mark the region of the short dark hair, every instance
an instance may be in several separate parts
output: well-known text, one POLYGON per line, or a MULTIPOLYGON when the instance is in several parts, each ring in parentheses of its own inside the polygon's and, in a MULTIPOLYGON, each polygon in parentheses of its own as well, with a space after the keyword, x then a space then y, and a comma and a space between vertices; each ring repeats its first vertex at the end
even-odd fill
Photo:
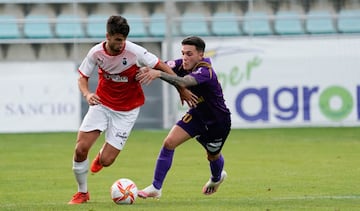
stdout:
POLYGON ((206 51, 205 50, 205 44, 204 40, 199 37, 195 36, 191 36, 184 38, 181 44, 184 45, 191 45, 195 46, 197 51, 202 52, 206 51))
POLYGON ((109 17, 107 23, 107 33, 110 35, 121 34, 125 37, 127 37, 129 33, 130 29, 130 27, 127 21, 124 17, 116 15, 113 15, 109 17))

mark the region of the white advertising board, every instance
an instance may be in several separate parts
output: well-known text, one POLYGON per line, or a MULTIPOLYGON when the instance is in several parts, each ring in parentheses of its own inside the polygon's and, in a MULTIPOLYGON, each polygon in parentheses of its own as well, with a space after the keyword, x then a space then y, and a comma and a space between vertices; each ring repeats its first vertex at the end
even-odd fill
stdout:
MULTIPOLYGON (((213 66, 217 73, 219 81, 222 85, 226 102, 232 113, 232 128, 273 127, 324 126, 360 126, 360 38, 345 38, 335 37, 333 38, 306 38, 302 39, 254 38, 250 39, 243 38, 218 40, 220 39, 206 39, 206 55, 211 58, 213 66)), ((175 57, 180 58, 180 46, 181 40, 176 40, 173 44, 175 57)), ((177 100, 177 118, 181 117, 186 110, 177 100)))
POLYGON ((0 133, 27 132, 41 132, 64 131, 76 131, 79 127, 81 115, 80 100, 80 93, 77 86, 77 80, 78 76, 74 62, 6 62, 0 64, 1 77, 0 78, 0 133))

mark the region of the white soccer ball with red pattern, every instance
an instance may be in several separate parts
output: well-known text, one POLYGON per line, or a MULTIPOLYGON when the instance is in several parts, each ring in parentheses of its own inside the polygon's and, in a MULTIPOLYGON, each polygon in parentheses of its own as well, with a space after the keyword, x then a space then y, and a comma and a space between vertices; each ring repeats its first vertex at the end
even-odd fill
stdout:
POLYGON ((114 182, 110 190, 112 200, 117 204, 133 204, 135 201, 137 197, 138 191, 136 184, 131 180, 126 178, 121 178, 114 182))

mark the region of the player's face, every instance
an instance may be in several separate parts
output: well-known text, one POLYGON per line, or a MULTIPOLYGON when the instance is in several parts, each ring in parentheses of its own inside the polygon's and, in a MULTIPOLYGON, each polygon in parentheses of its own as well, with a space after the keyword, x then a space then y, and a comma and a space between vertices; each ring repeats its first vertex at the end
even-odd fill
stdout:
POLYGON ((182 45, 181 53, 182 51, 183 68, 186 70, 192 70, 196 64, 202 60, 203 56, 203 52, 201 52, 197 51, 195 46, 191 45, 182 45))
POLYGON ((110 35, 108 34, 106 35, 107 39, 107 50, 108 50, 110 54, 116 54, 114 55, 121 53, 125 45, 126 37, 125 37, 121 34, 110 35))

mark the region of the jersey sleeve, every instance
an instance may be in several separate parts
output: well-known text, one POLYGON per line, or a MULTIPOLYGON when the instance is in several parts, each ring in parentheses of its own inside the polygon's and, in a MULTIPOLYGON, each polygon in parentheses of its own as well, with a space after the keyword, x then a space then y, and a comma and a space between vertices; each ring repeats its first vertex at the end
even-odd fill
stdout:
POLYGON ((165 61, 165 65, 166 63, 178 76, 182 77, 186 75, 187 73, 181 69, 182 65, 182 59, 175 59, 177 60, 173 60, 165 61))
POLYGON ((94 55, 92 50, 89 51, 89 52, 82 62, 78 69, 78 70, 83 76, 90 77, 93 71, 95 70, 96 66, 96 62, 93 55, 94 55))
POLYGON ((146 49, 140 46, 133 43, 132 48, 137 57, 137 62, 139 66, 148 66, 152 68, 153 68, 158 64, 159 60, 159 58, 150 52, 146 49))
POLYGON ((200 84, 204 83, 212 79, 212 69, 207 67, 200 67, 195 71, 191 72, 189 75, 195 78, 196 82, 197 81, 199 85, 200 84))

